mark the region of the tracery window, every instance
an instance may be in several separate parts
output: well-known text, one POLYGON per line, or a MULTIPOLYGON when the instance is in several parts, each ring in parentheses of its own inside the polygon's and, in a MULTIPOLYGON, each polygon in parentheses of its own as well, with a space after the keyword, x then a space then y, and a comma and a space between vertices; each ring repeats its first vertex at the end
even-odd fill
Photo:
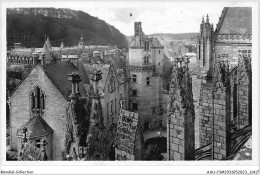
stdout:
POLYGON ((35 87, 32 92, 31 90, 30 97, 31 107, 31 111, 34 113, 38 111, 41 112, 45 109, 45 99, 46 97, 44 93, 39 86, 35 86, 35 87))

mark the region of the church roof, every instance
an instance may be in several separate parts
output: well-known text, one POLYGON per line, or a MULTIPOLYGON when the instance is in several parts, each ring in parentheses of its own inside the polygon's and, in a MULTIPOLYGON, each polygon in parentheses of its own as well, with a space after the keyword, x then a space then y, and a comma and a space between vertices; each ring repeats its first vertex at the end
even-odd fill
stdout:
POLYGON ((71 74, 72 72, 76 72, 80 73, 82 81, 79 84, 79 90, 82 97, 86 96, 86 92, 84 88, 83 84, 89 84, 89 79, 82 70, 83 69, 78 69, 75 65, 68 61, 64 62, 58 62, 47 64, 46 63, 45 71, 46 75, 50 78, 52 82, 59 90, 64 96, 67 99, 70 94, 71 87, 71 83, 68 80, 68 74, 71 74))
POLYGON ((42 52, 45 53, 45 57, 46 61, 51 61, 52 59, 50 52, 47 45, 47 42, 45 42, 43 47, 42 52))
POLYGON ((53 132, 53 130, 48 124, 40 115, 37 115, 32 118, 25 124, 17 130, 17 134, 18 136, 22 136, 23 135, 22 130, 25 126, 26 127, 28 131, 27 132, 27 136, 29 139, 34 138, 45 136, 53 132))
POLYGON ((252 34, 252 11, 251 7, 225 7, 222 12, 221 16, 217 25, 216 32, 222 34, 220 33, 237 34, 252 34))

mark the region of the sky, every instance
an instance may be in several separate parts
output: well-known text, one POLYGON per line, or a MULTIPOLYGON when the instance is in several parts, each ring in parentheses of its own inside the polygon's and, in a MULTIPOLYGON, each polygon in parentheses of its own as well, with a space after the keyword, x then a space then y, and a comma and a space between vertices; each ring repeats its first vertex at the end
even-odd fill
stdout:
POLYGON ((162 2, 157 1, 144 1, 140 0, 135 2, 130 0, 126 1, 110 0, 105 1, 66 1, 60 2, 56 1, 21 3, 13 2, 13 7, 17 6, 20 7, 28 7, 28 5, 32 7, 44 7, 67 8, 74 10, 80 10, 107 22, 109 24, 120 30, 120 32, 128 36, 132 36, 134 33, 134 22, 137 21, 142 22, 142 28, 145 34, 164 33, 178 33, 199 32, 200 24, 203 16, 209 15, 209 20, 215 27, 219 20, 219 18, 224 7, 253 6, 248 2, 244 2, 206 1, 198 1, 192 0, 180 2, 178 1, 172 1, 162 0, 162 2), (131 12, 132 16, 129 16, 131 12))
POLYGON ((103 3, 97 2, 98 3, 89 2, 85 5, 79 6, 75 6, 71 7, 71 9, 84 11, 89 14, 105 21, 120 30, 120 32, 128 36, 132 36, 134 32, 134 22, 138 21, 142 22, 142 28, 145 34, 162 33, 178 33, 199 32, 199 27, 202 20, 202 16, 206 17, 207 13, 211 24, 212 22, 215 28, 218 22, 219 18, 224 7, 235 6, 240 6, 239 2, 124 2, 112 1, 108 3, 107 2, 103 3), (129 16, 131 12, 132 16, 129 16))

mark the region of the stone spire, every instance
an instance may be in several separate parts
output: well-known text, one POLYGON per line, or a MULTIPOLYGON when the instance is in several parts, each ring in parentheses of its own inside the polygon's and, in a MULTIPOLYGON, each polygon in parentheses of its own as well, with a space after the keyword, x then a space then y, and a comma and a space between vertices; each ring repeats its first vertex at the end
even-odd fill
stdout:
POLYGON ((52 49, 52 47, 48 36, 46 41, 47 42, 45 42, 49 51, 53 50, 52 49))
POLYGON ((62 50, 64 49, 64 45, 63 40, 60 47, 61 51, 62 50))
POLYGON ((189 57, 180 57, 176 59, 173 70, 171 81, 169 97, 170 97, 168 109, 167 132, 167 148, 168 160, 194 160, 195 158, 194 152, 195 152, 194 122, 195 118, 195 114, 193 102, 191 79, 188 69, 189 57))
POLYGON ((209 23, 209 17, 207 13, 206 19, 206 23, 209 23))
POLYGON ((45 62, 48 63, 52 61, 53 60, 49 50, 48 47, 47 42, 45 42, 43 48, 42 52, 45 54, 45 62))

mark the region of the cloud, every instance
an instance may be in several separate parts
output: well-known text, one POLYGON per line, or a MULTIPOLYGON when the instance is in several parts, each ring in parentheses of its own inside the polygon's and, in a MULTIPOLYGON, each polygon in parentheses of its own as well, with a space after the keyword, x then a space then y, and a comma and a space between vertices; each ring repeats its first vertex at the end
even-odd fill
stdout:
POLYGON ((205 15, 209 13, 210 21, 215 27, 217 23, 221 14, 222 9, 227 6, 237 6, 241 4, 230 2, 165 2, 140 2, 127 2, 101 3, 89 3, 87 6, 81 7, 76 6, 78 10, 81 10, 91 15, 103 20, 119 29, 123 34, 128 35, 133 35, 134 31, 134 21, 138 21, 142 22, 142 27, 145 34, 160 33, 178 33, 195 32, 199 32, 199 27, 201 22, 202 16, 207 16, 205 15), (130 13, 133 13, 131 18, 130 13))

